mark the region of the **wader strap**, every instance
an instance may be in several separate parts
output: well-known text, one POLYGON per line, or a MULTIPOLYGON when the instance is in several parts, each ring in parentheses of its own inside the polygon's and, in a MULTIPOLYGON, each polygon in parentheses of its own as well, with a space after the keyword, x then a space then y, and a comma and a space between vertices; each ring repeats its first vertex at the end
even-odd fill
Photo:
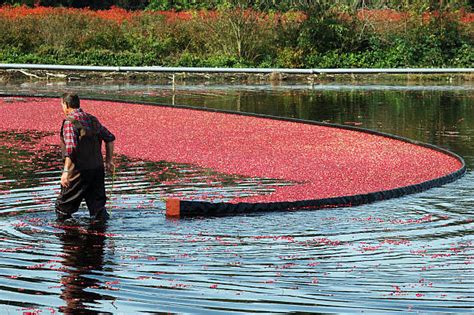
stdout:
POLYGON ((66 120, 72 123, 75 129, 76 128, 79 132, 79 139, 82 139, 82 137, 87 136, 92 136, 97 134, 98 133, 96 130, 92 130, 95 128, 85 128, 83 124, 79 121, 71 117, 67 117, 66 120))

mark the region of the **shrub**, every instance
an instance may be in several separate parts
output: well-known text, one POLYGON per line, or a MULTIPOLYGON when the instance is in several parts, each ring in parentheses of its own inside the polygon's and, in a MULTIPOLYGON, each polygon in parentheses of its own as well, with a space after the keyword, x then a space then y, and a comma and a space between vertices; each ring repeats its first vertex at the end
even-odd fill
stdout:
POLYGON ((302 49, 306 54, 323 53, 336 50, 341 52, 346 51, 352 51, 363 48, 364 44, 364 38, 362 37, 360 21, 355 16, 343 15, 333 7, 327 4, 326 5, 316 6, 312 7, 307 13, 308 17, 303 23, 298 41, 298 47, 302 49))
POLYGON ((244 60, 250 64, 257 64, 268 55, 276 55, 272 44, 273 39, 276 35, 272 27, 275 22, 271 15, 261 14, 255 11, 238 9, 234 10, 225 9, 220 11, 217 15, 209 14, 196 14, 192 21, 188 22, 186 31, 190 39, 187 50, 193 53, 198 53, 204 57, 211 56, 222 56, 226 59, 231 60, 244 60))
POLYGON ((0 7, 0 62, 10 62, 109 65, 148 65, 234 67, 397 67, 433 67, 445 66, 470 67, 473 63, 473 23, 464 23, 466 13, 440 12, 424 12, 420 6, 408 12, 401 13, 393 10, 361 11, 346 11, 322 1, 323 5, 311 7, 307 12, 291 11, 284 13, 239 8, 233 9, 223 7, 216 11, 192 11, 174 12, 128 11, 116 8, 100 11, 84 9, 8 7, 0 7))

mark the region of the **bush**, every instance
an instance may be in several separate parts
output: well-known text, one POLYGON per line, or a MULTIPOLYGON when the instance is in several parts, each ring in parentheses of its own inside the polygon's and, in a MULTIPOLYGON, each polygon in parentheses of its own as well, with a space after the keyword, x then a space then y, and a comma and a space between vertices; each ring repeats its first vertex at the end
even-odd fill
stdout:
POLYGON ((222 8, 218 11, 156 12, 141 11, 133 12, 115 8, 103 11, 57 8, 0 7, 0 62, 19 63, 46 63, 96 65, 128 65, 132 66, 151 65, 224 67, 288 67, 292 68, 391 67, 471 67, 473 62, 472 24, 461 23, 459 15, 447 12, 437 14, 424 12, 401 13, 392 11, 354 11, 347 13, 331 5, 310 8, 307 13, 297 12, 260 12, 255 10, 222 8), (387 23, 392 18, 394 23, 387 23))
POLYGON ((395 31, 389 32, 381 35, 381 40, 372 46, 373 50, 378 51, 384 51, 387 53, 385 59, 390 66, 419 67, 440 67, 453 66, 452 60, 460 57, 463 52, 460 47, 472 47, 472 42, 463 26, 450 15, 443 16, 429 16, 431 17, 413 16, 406 21, 407 26, 405 32, 395 31))
POLYGON ((359 20, 356 16, 344 15, 328 4, 324 5, 316 6, 307 12, 308 17, 303 23, 298 41, 298 47, 308 54, 331 52, 335 50, 342 52, 348 52, 364 48, 364 39, 361 35, 361 24, 359 20))
POLYGON ((184 24, 187 28, 182 31, 186 32, 190 39, 189 45, 186 48, 187 51, 201 56, 205 58, 212 56, 221 56, 222 60, 240 60, 252 65, 258 64, 267 55, 275 56, 275 52, 272 41, 276 36, 272 27, 275 22, 272 16, 249 10, 234 10, 224 9, 215 14, 206 13, 196 14, 192 20, 184 24))

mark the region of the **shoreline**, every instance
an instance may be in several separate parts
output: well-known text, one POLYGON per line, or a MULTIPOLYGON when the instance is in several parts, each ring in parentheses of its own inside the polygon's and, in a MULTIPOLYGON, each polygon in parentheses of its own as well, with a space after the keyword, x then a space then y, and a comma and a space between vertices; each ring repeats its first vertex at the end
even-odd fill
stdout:
POLYGON ((278 72, 260 73, 238 72, 193 72, 173 71, 167 72, 145 71, 103 71, 24 69, 0 69, 0 82, 27 81, 47 81, 61 82, 84 81, 92 82, 109 81, 125 81, 148 82, 174 84, 210 82, 214 83, 231 82, 259 83, 296 82, 319 83, 330 82, 360 82, 387 81, 410 82, 469 82, 474 81, 474 72, 430 73, 348 73, 310 73, 306 74, 278 72))

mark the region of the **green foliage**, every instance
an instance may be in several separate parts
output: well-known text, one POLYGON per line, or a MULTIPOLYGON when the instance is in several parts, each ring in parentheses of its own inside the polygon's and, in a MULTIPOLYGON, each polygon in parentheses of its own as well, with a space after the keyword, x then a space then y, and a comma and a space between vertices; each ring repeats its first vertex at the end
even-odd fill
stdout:
POLYGON ((471 67, 474 63, 474 48, 472 44, 470 45, 465 43, 460 47, 458 48, 454 54, 453 58, 451 59, 450 64, 455 67, 471 67))
POLYGON ((59 50, 49 47, 43 47, 42 50, 32 53, 19 53, 18 50, 12 49, 4 49, 0 50, 0 61, 8 63, 28 63, 35 64, 39 63, 48 64, 58 64, 97 65, 122 66, 134 66, 151 65, 155 64, 156 56, 151 53, 146 54, 142 53, 124 52, 114 52, 107 50, 91 50, 81 51, 59 50))
POLYGON ((0 17, 0 63, 41 63, 126 66, 159 65, 168 66, 321 68, 386 67, 471 67, 474 62, 474 51, 471 25, 462 24, 448 12, 428 15, 413 8, 416 12, 388 28, 377 27, 360 20, 351 9, 342 14, 341 8, 320 0, 318 7, 307 7, 308 18, 304 19, 299 12, 276 13, 251 10, 222 8, 217 11, 196 11, 183 18, 168 18, 162 15, 148 12, 120 22, 81 13, 67 14, 56 13, 45 16, 30 15, 16 18, 0 17))
POLYGON ((284 48, 279 51, 278 51, 275 65, 276 67, 287 68, 300 68, 304 66, 303 61, 303 52, 300 50, 295 49, 288 47, 284 47, 284 48))
POLYGON ((185 52, 179 58, 176 62, 171 65, 187 67, 242 67, 247 65, 234 57, 231 57, 219 55, 212 55, 205 58, 199 57, 198 55, 185 52))
POLYGON ((464 54, 469 51, 470 46, 472 50, 472 40, 461 24, 450 16, 432 16, 428 21, 421 23, 414 18, 408 21, 408 25, 405 32, 393 32, 386 34, 386 43, 380 42, 372 46, 373 50, 387 52, 385 59, 390 64, 396 66, 417 67, 421 66, 426 67, 442 67, 460 65, 459 62, 453 63, 454 60, 466 60, 464 54))
POLYGON ((358 34, 360 28, 359 21, 355 16, 345 16, 341 14, 329 5, 315 7, 308 11, 309 16, 304 22, 302 26, 300 35, 298 39, 298 46, 307 53, 322 53, 335 50, 346 51, 351 51, 362 47, 362 39, 358 34))
POLYGON ((262 11, 276 11, 285 12, 295 10, 304 10, 311 9, 318 6, 334 5, 349 11, 362 8, 378 9, 383 8, 388 8, 406 11, 409 10, 440 10, 448 9, 455 10, 462 8, 472 8, 472 3, 468 0, 448 0, 446 1, 432 0, 356 0, 281 0, 277 1, 273 0, 204 0, 200 1, 196 0, 150 0, 146 9, 153 10, 174 10, 205 9, 240 8, 250 8, 262 11))
POLYGON ((210 9, 215 8, 215 4, 216 5, 223 1, 208 1, 186 0, 150 0, 146 8, 153 11, 162 10, 175 10, 180 11, 178 10, 201 9, 210 9))

